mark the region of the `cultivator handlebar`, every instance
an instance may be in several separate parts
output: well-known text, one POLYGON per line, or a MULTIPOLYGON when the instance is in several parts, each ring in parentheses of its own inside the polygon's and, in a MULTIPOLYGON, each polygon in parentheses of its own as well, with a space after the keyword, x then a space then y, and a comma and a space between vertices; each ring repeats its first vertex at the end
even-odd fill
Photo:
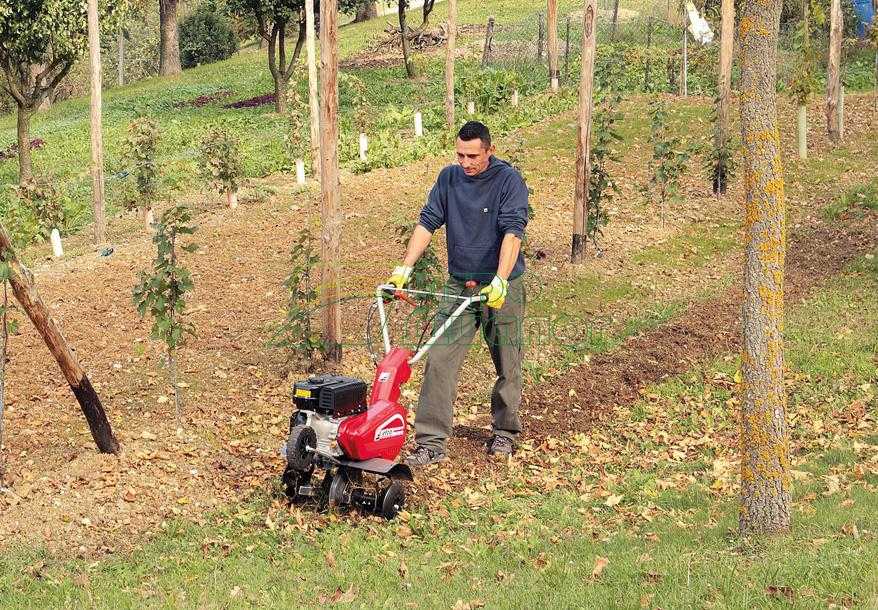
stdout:
MULTIPOLYGON (((472 304, 487 300, 487 295, 479 294, 467 296, 408 289, 401 289, 392 284, 382 284, 376 288, 376 304, 379 314, 385 353, 389 353, 391 349, 391 344, 384 305, 384 300, 388 294, 392 294, 395 298, 403 300, 413 306, 417 306, 416 302, 410 295, 419 295, 432 296, 446 299, 450 298, 461 301, 459 305, 425 343, 417 351, 408 361, 410 365, 415 363, 421 359, 459 316, 472 304)), ((466 288, 471 290, 477 286, 476 282, 471 280, 466 283, 466 288)))

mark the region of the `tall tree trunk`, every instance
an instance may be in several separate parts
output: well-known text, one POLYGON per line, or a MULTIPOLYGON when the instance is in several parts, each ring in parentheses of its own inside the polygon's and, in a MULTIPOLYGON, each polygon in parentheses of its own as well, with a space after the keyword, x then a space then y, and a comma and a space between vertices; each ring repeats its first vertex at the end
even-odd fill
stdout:
POLYGON ((557 27, 557 0, 547 0, 547 40, 548 50, 549 80, 551 91, 557 91, 559 74, 558 67, 558 50, 557 27))
POLYGON ((321 173, 320 166, 321 159, 320 146, 320 110, 318 92, 318 81, 316 61, 314 4, 314 0, 305 0, 306 26, 306 37, 309 95, 310 121, 310 139, 312 163, 312 170, 315 177, 319 177, 321 173))
MULTIPOLYGON (((717 117, 714 144, 716 150, 726 150, 728 146, 730 129, 731 73, 734 43, 734 0, 722 0, 722 15, 720 57, 718 80, 717 117)), ((714 176, 714 188, 715 194, 725 194, 727 185, 727 172, 726 167, 715 167, 714 176)))
POLYGON ((159 74, 164 76, 180 74, 182 70, 180 58, 177 14, 178 0, 159 0, 160 14, 160 61, 159 74))
POLYGON ((119 447, 99 398, 91 383, 39 295, 30 272, 18 261, 6 228, 0 225, 0 255, 9 265, 9 282, 17 299, 42 337, 53 356, 58 363, 85 416, 98 449, 104 453, 118 453, 119 447))
POLYGON ((445 82, 446 86, 445 107, 446 122, 449 130, 453 131, 456 125, 455 120, 455 96, 454 92, 455 76, 455 53, 457 29, 457 0, 448 0, 448 15, 446 55, 445 66, 445 82))
POLYGON ((102 244, 106 239, 106 220, 104 206, 103 145, 102 134, 102 72, 100 50, 100 34, 98 18, 98 0, 88 0, 88 36, 90 67, 90 85, 91 89, 90 104, 90 120, 93 190, 94 228, 94 244, 102 244))
POLYGON ((588 198, 591 172, 590 161, 590 143, 592 125, 594 60, 596 49, 596 0, 584 0, 581 78, 579 94, 579 117, 576 164, 576 174, 572 244, 571 251, 571 263, 581 264, 584 260, 587 237, 588 198))
POLYGON ((398 0, 398 19, 400 27, 402 52, 407 76, 409 78, 416 78, 417 72, 411 55, 410 42, 408 36, 408 29, 407 24, 406 9, 408 5, 408 0, 398 0))
POLYGON ((842 136, 839 118, 839 109, 841 94, 840 69, 841 48, 843 35, 843 19, 840 0, 831 0, 831 19, 829 57, 827 71, 827 95, 825 108, 827 124, 827 130, 829 138, 834 144, 838 144, 842 136))
POLYGON ((741 438, 742 455, 739 527, 742 535, 787 532, 790 525, 789 444, 785 415, 786 403, 783 338, 785 231, 785 207, 782 156, 776 110, 777 48, 782 0, 744 2, 739 34, 741 49, 741 115, 746 193, 745 226, 747 241, 744 275, 741 438))
POLYGON ((30 121, 33 111, 19 105, 17 111, 17 135, 18 147, 19 173, 19 183, 31 177, 33 172, 30 144, 30 121))
POLYGON ((362 22, 377 17, 378 13, 376 3, 372 1, 366 1, 358 6, 354 22, 362 22))
POLYGON ((340 324, 338 312, 338 302, 339 285, 337 271, 340 246, 341 218, 340 209, 340 190, 338 172, 338 89, 337 85, 338 63, 338 41, 337 4, 333 1, 320 2, 321 50, 321 82, 322 88, 321 111, 321 188, 322 192, 321 271, 321 302, 324 320, 324 347, 327 360, 338 363, 341 359, 340 324))

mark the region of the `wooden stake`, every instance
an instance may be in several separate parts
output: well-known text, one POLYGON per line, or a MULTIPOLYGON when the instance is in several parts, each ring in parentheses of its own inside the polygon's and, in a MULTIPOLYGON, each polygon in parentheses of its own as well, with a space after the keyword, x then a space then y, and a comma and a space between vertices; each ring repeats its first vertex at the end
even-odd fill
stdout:
POLYGON ((840 0, 832 0, 831 9, 830 41, 827 74, 827 94, 825 111, 827 123, 827 131, 830 141, 836 145, 841 141, 841 132, 838 109, 841 95, 840 68, 840 61, 843 31, 843 18, 840 0))
POLYGON ((681 79, 681 86, 680 93, 682 97, 688 97, 688 42, 687 21, 688 17, 684 10, 683 18, 682 37, 682 56, 681 79))
POLYGON ((558 78, 559 74, 558 65, 557 15, 557 0, 547 0, 547 27, 548 34, 547 41, 548 49, 549 79, 551 91, 557 92, 558 88, 558 78))
POLYGON ((90 100, 90 120, 93 188, 94 228, 94 244, 102 244, 106 239, 106 221, 104 205, 103 148, 102 143, 102 76, 100 50, 100 34, 98 18, 98 0, 89 0, 87 5, 91 95, 90 100))
POLYGON ((538 20, 538 27, 537 50, 537 61, 542 62, 544 50, 545 30, 544 16, 541 12, 537 14, 538 20))
POLYGON ((119 31, 117 43, 117 58, 118 62, 117 69, 117 86, 123 86, 124 84, 125 41, 124 30, 119 31))
POLYGON ((64 376, 75 396, 88 423, 94 440, 101 453, 118 453, 119 447, 99 398, 90 381, 48 311, 37 290, 31 273, 19 262, 5 227, 0 224, 0 258, 6 262, 9 268, 9 281, 15 296, 45 342, 51 353, 58 363, 64 376))
POLYGON ((321 174, 320 165, 321 156, 320 149, 320 110, 318 94, 318 80, 316 60, 315 35, 314 0, 305 0, 306 22, 306 51, 308 71, 310 121, 310 137, 312 168, 313 175, 318 178, 321 174))
POLYGON ((596 46, 596 0, 585 0, 583 14, 582 64, 579 98, 579 117, 576 164, 576 174, 571 262, 577 264, 583 263, 587 239, 588 196, 591 171, 590 164, 590 144, 593 103, 592 97, 593 85, 594 61, 596 46))
POLYGON ((455 120, 455 99, 454 88, 455 78, 454 74, 455 70, 455 53, 457 29, 457 0, 448 0, 447 42, 446 49, 445 74, 446 93, 445 98, 445 105, 446 123, 449 130, 453 131, 456 125, 455 120))
MULTIPOLYGON (((734 0, 722 0, 721 10, 722 17, 719 70, 718 78, 717 118, 714 140, 715 150, 725 150, 728 146, 730 127, 731 79, 731 75, 734 41, 734 0)), ((715 183, 716 194, 725 194, 727 186, 725 176, 721 176, 722 180, 715 183)))
POLYGON ((484 45, 482 61, 482 66, 487 66, 490 61, 490 55, 493 48, 493 41, 495 20, 494 16, 490 16, 487 21, 485 41, 484 45))
POLYGON ((338 314, 338 302, 339 284, 337 274, 341 227, 340 202, 340 190, 338 172, 338 89, 337 85, 338 63, 338 13, 336 0, 324 0, 320 3, 321 43, 321 83, 322 87, 320 123, 321 143, 322 232, 321 237, 321 287, 320 294, 324 325, 324 344, 326 360, 339 363, 342 353, 340 338, 340 322, 338 314))
POLYGON ((570 39, 571 17, 568 15, 566 18, 565 47, 565 79, 569 78, 569 69, 570 47, 570 39))

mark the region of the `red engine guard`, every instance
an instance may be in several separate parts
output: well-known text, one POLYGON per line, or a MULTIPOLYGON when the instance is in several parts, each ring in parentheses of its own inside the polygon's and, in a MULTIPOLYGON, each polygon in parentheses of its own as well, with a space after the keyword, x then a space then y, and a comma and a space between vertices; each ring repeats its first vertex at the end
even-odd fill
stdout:
POLYGON ((379 363, 373 383, 369 406, 366 412, 347 419, 339 426, 337 439, 341 448, 350 459, 361 461, 377 457, 389 460, 396 460, 405 441, 407 428, 407 410, 398 403, 402 384, 410 378, 411 370, 408 360, 412 355, 412 351, 402 348, 393 348, 379 363))

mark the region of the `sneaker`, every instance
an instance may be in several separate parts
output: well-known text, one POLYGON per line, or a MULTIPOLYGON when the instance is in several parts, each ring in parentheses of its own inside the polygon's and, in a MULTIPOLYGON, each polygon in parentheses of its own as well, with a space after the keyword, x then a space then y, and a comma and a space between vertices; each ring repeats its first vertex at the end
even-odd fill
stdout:
POLYGON ((412 466, 424 466, 440 462, 445 460, 447 456, 443 451, 434 449, 424 446, 418 446, 404 460, 407 465, 412 466))
POLYGON ((488 455, 496 455, 509 456, 513 454, 515 450, 515 447, 513 441, 507 437, 499 435, 494 435, 488 443, 487 448, 488 455))

